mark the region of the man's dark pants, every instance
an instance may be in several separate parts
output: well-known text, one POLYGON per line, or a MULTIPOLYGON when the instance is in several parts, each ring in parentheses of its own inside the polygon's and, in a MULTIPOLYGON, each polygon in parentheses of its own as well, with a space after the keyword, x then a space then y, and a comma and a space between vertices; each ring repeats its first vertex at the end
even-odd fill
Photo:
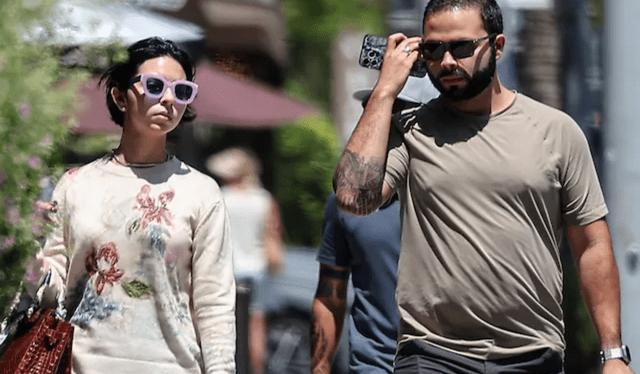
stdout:
POLYGON ((542 349, 507 359, 483 361, 469 358, 434 346, 420 341, 408 342, 396 356, 394 374, 521 374, 564 374, 563 365, 563 359, 561 353, 548 349, 542 349))

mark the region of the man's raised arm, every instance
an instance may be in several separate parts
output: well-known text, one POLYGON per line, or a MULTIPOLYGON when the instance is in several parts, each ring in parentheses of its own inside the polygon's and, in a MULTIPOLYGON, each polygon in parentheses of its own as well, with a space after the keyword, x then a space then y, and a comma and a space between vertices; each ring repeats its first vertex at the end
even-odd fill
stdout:
POLYGON ((380 76, 372 92, 364 111, 343 152, 334 175, 334 186, 336 193, 336 202, 339 208, 348 213, 358 215, 366 215, 374 211, 392 195, 392 191, 384 181, 389 134, 393 103, 406 82, 412 65, 418 58, 418 49, 419 37, 408 38, 401 33, 389 36, 380 76))

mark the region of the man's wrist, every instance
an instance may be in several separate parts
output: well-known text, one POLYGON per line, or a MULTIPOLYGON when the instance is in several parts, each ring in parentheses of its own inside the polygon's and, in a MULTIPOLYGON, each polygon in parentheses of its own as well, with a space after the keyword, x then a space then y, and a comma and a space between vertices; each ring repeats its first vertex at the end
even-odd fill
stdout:
POLYGON ((399 93, 394 91, 392 88, 385 87, 383 88, 377 88, 375 86, 370 95, 369 101, 387 101, 393 103, 397 97, 399 93))

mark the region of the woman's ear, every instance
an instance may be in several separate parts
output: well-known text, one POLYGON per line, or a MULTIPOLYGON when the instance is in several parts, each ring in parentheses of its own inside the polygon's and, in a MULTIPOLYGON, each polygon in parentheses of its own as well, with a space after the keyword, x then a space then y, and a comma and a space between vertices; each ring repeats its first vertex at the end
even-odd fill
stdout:
POLYGON ((126 97, 126 93, 121 91, 116 87, 112 87, 110 93, 113 100, 115 104, 116 104, 120 111, 124 112, 126 109, 127 100, 126 97))

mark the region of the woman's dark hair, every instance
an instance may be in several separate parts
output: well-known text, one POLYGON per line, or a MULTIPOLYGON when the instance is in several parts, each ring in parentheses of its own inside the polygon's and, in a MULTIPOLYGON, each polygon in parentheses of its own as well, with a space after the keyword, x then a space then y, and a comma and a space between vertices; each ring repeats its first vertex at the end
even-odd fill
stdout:
POLYGON ((432 0, 426 5, 423 17, 423 33, 425 22, 430 15, 438 12, 455 8, 465 9, 473 6, 478 7, 481 11, 481 15, 484 27, 489 35, 503 33, 503 19, 500 7, 495 0, 432 0))
MULTIPOLYGON (((100 85, 104 84, 105 88, 107 106, 113 121, 120 126, 123 126, 124 120, 124 116, 113 99, 111 93, 112 88, 116 87, 121 91, 127 91, 130 79, 136 75, 140 66, 146 61, 155 58, 165 56, 169 56, 179 62, 186 74, 186 79, 193 82, 195 75, 195 66, 192 60, 188 54, 177 46, 174 42, 157 37, 152 37, 136 42, 127 48, 128 57, 126 61, 115 64, 108 69, 101 77, 99 81, 100 85)), ((194 120, 196 116, 195 110, 188 104, 181 122, 188 122, 194 120)))

